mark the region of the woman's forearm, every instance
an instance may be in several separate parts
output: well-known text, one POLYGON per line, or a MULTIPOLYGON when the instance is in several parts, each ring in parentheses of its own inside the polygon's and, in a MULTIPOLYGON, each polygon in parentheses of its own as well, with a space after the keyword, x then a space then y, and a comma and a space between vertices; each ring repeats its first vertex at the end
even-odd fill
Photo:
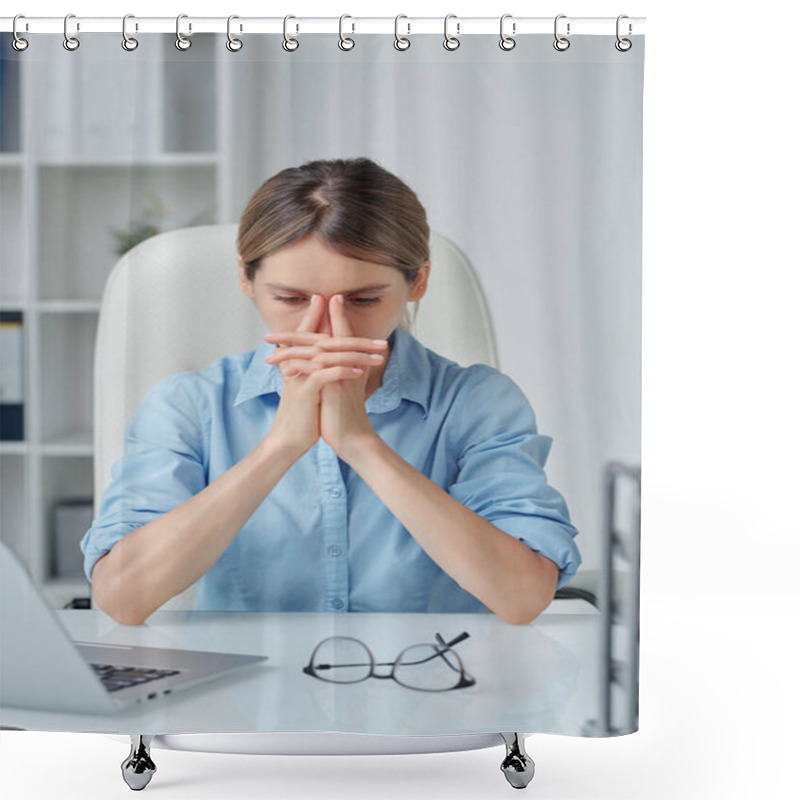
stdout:
POLYGON ((128 533, 95 564, 92 575, 93 594, 98 606, 121 624, 138 625, 165 602, 191 586, 213 566, 252 514, 301 454, 267 435, 252 451, 191 498, 150 522, 128 533))
POLYGON ((552 600, 558 579, 558 569, 555 563, 528 548, 524 543, 502 531, 461 503, 407 462, 376 435, 355 444, 341 456, 365 481, 432 559, 464 589, 476 597, 505 621, 514 624, 527 624, 540 614, 552 600))

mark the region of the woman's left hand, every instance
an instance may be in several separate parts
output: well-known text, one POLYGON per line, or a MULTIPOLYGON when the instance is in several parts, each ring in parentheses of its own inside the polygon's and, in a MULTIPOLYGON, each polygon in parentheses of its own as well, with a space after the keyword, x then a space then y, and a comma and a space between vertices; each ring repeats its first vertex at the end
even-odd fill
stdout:
MULTIPOLYGON (((371 370, 366 368, 363 375, 356 379, 345 381, 338 381, 325 385, 321 392, 320 419, 320 433, 323 439, 343 460, 347 460, 346 455, 362 443, 377 436, 366 411, 366 385, 371 370)), ((341 295, 334 295, 329 302, 329 308, 333 337, 345 337, 354 335, 347 319, 343 303, 338 302, 341 295)))

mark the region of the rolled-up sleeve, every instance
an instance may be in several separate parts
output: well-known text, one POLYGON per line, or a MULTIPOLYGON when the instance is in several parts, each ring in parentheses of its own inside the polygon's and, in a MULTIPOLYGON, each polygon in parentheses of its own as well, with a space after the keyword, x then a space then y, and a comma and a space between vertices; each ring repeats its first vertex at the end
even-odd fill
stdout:
POLYGON ((191 373, 180 373, 163 380, 151 387, 125 430, 124 455, 111 466, 112 478, 103 494, 97 516, 80 543, 84 558, 84 571, 90 583, 94 564, 130 531, 158 517, 193 496, 207 485, 207 469, 205 461, 205 416, 192 397, 199 393, 191 390, 191 373))
POLYGON ((452 443, 457 457, 458 471, 457 479, 448 489, 449 494, 494 525, 554 562, 559 568, 558 589, 566 584, 576 572, 581 562, 581 556, 574 540, 578 532, 571 523, 568 508, 562 495, 547 483, 544 467, 553 439, 538 433, 534 412, 524 393, 510 377, 489 366, 478 365, 472 368, 472 382, 462 388, 454 402, 452 443))

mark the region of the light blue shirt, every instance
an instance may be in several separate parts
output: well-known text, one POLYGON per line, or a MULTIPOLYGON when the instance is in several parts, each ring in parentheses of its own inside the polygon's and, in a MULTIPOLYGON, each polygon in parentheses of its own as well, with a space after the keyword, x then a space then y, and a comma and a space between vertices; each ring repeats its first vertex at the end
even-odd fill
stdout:
MULTIPOLYGON (((488 610, 435 563, 362 478, 321 439, 288 470, 198 584, 194 608, 198 610, 410 612, 478 612, 488 610)), ((581 560, 564 498, 548 484, 543 469, 553 438, 538 434, 533 410, 523 392, 512 379, 489 365, 462 366, 431 351, 400 326, 389 336, 393 345, 381 385, 365 402, 374 431, 397 453, 462 504, 559 565, 559 588, 574 574, 581 560)), ((249 453, 269 430, 278 409, 282 384, 280 368, 263 360, 276 346, 265 342, 256 350, 223 357, 199 372, 181 372, 153 385, 126 429, 124 456, 115 463, 96 518, 81 542, 87 579, 97 560, 128 532, 156 518, 195 495, 249 453)))

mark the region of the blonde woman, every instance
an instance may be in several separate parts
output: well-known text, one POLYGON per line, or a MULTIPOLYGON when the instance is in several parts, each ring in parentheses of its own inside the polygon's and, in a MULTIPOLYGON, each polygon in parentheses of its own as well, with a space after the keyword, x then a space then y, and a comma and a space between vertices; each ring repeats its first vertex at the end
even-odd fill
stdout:
POLYGON ((201 371, 175 374, 151 388, 127 429, 125 453, 115 465, 97 517, 81 542, 96 604, 121 624, 140 624, 161 605, 199 580, 196 610, 417 612, 493 612, 509 623, 525 624, 537 617, 581 563, 564 498, 546 482, 543 467, 553 440, 538 434, 533 410, 514 380, 488 365, 461 366, 423 346, 408 331, 407 305, 424 297, 430 270, 429 229, 424 208, 407 184, 368 158, 313 161, 275 174, 253 194, 241 218, 237 239, 240 287, 257 307, 269 332, 259 348, 219 359, 201 371))

